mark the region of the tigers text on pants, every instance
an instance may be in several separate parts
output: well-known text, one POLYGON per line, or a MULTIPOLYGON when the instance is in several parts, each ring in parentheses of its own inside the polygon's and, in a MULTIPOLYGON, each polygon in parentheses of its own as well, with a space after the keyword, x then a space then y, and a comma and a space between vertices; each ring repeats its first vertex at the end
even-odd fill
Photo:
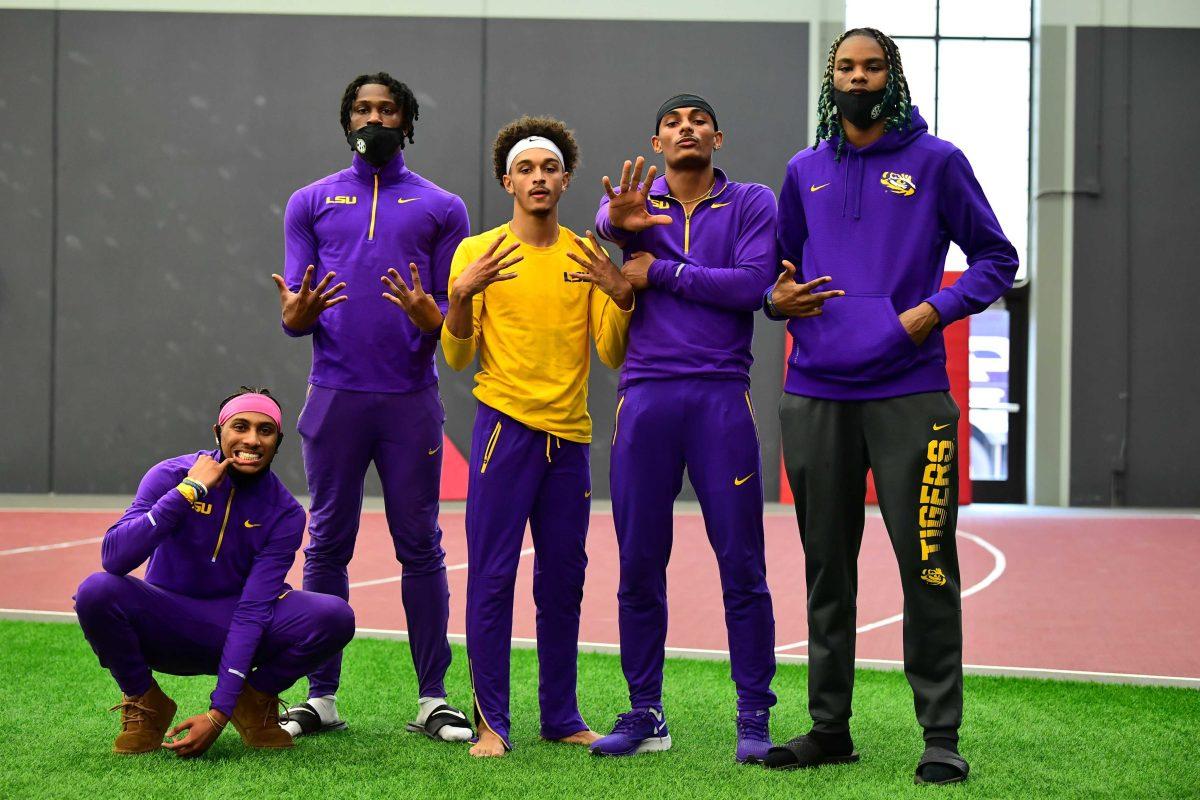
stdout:
POLYGON ((880 508, 899 564, 904 598, 904 669, 914 694, 916 713, 926 738, 943 737, 956 740, 962 717, 962 638, 959 567, 955 541, 958 495, 957 428, 960 410, 947 392, 933 392, 870 401, 839 401, 784 394, 780 408, 786 472, 793 493, 806 562, 809 640, 809 708, 816 729, 829 732, 848 731, 853 687, 856 625, 857 561, 863 532, 866 472, 872 470, 880 508))

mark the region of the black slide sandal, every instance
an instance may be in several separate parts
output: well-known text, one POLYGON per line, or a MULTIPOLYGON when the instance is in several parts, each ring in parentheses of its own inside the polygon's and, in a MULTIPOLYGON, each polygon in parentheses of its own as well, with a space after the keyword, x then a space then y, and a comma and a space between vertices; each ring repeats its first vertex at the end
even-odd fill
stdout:
POLYGON ((969 773, 969 766, 966 760, 958 753, 941 747, 927 747, 924 752, 916 768, 914 779, 914 783, 920 785, 942 785, 962 782, 966 780, 969 773), (948 766, 958 770, 958 776, 939 781, 926 781, 921 774, 922 768, 930 764, 936 764, 948 766))
POLYGON ((340 720, 327 724, 322 724, 318 713, 309 703, 305 702, 297 706, 287 709, 286 715, 281 718, 281 722, 295 722, 300 728, 299 736, 344 730, 348 728, 347 722, 340 720))
POLYGON ((852 763, 859 761, 860 757, 856 750, 846 755, 834 756, 827 754, 809 735, 802 735, 791 740, 784 745, 774 747, 769 750, 762 764, 768 769, 786 770, 852 763))
POLYGON ((431 712, 423 725, 414 722, 406 723, 406 730, 410 732, 421 733, 436 741, 448 741, 441 738, 437 733, 444 727, 453 727, 464 728, 469 731, 473 730, 464 713, 447 704, 442 704, 431 712))

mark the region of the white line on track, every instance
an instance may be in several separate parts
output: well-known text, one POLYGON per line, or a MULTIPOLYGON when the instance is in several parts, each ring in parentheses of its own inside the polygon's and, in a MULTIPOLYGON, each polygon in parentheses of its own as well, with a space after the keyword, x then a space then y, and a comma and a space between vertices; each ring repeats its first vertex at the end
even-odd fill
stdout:
MULTIPOLYGON (((992 544, 977 535, 959 530, 957 535, 975 542, 989 552, 994 557, 994 566, 987 576, 978 583, 961 592, 961 598, 966 598, 981 591, 991 585, 1004 573, 1007 563, 1004 553, 992 544)), ((863 633, 902 621, 903 612, 856 628, 856 633, 863 633)), ((808 639, 776 647, 774 652, 779 653, 798 648, 807 646, 808 639)))
MULTIPOLYGON (((963 664, 964 672, 968 674, 1148 685, 1161 685, 1200 689, 1200 678, 1195 677, 1024 667, 963 664)), ((72 612, 48 611, 0 608, 0 619, 23 621, 76 623, 76 615, 72 612)), ((666 655, 670 657, 728 660, 728 650, 675 647, 667 646, 666 655)), ((360 628, 355 629, 358 637, 407 641, 407 631, 398 629, 360 628)), ((857 669, 896 670, 903 668, 903 662, 896 660, 859 658, 855 661, 857 669)), ((579 648, 581 652, 619 653, 619 644, 580 641, 579 648)), ((808 657, 803 654, 784 654, 779 655, 780 661, 788 663, 807 663, 808 657)), ((528 648, 536 644, 535 638, 513 637, 512 642, 515 646, 528 648)), ((465 644, 465 635, 452 633, 447 638, 457 644, 465 644)))
MULTIPOLYGON (((357 588, 377 585, 398 582, 402 581, 402 576, 394 576, 390 577, 368 580, 350 583, 349 588, 357 588)), ((447 572, 465 570, 468 566, 468 562, 445 567, 447 572)), ((534 548, 530 547, 520 551, 519 557, 523 557, 535 553, 534 548)))
POLYGON ((55 543, 44 545, 22 547, 5 550, 0 550, 0 556, 7 556, 28 553, 64 549, 79 546, 98 543, 102 541, 103 536, 84 539, 55 543))

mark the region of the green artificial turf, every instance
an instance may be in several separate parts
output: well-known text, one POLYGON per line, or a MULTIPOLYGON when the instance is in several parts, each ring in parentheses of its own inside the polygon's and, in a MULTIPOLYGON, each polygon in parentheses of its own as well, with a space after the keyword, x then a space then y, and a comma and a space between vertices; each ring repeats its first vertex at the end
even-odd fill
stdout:
MULTIPOLYGON (((415 709, 416 684, 406 644, 361 638, 348 647, 339 704, 349 731, 303 739, 291 751, 255 752, 245 749, 231 726, 202 760, 184 761, 169 753, 119 757, 109 753, 118 718, 106 710, 119 696, 75 625, 0 621, 0 684, 4 690, 0 728, 0 798, 123 798, 135 800, 207 798, 438 798, 546 797, 573 800, 614 797, 642 800, 701 797, 886 798, 946 793, 955 797, 1002 798, 1197 797, 1200 793, 1200 691, 968 676, 962 746, 972 768, 970 781, 955 787, 914 787, 911 776, 922 746, 909 690, 900 672, 858 672, 853 733, 862 760, 858 765, 779 773, 734 764, 734 697, 726 662, 670 659, 666 669, 665 705, 674 743, 672 751, 623 759, 599 759, 578 748, 537 739, 536 658, 532 650, 513 653, 513 752, 498 760, 472 760, 466 746, 433 742, 403 730, 415 709)), ((581 711, 594 728, 604 733, 628 702, 617 656, 586 654, 579 659, 581 711)), ((804 667, 781 664, 773 687, 781 699, 771 719, 774 738, 784 740, 807 730, 804 667)), ((214 679, 160 676, 161 685, 181 706, 175 721, 204 710, 214 679)), ((448 684, 452 702, 466 708, 470 702, 464 652, 456 647, 448 684)), ((292 689, 287 699, 302 699, 302 689, 292 689)))

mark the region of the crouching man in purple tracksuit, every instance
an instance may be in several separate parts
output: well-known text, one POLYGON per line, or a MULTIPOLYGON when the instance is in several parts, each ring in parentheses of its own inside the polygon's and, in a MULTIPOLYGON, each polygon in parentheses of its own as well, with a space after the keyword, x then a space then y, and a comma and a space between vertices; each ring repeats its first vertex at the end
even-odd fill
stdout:
POLYGON ((354 634, 354 614, 346 602, 338 597, 293 590, 284 582, 303 538, 305 512, 269 467, 282 440, 280 408, 267 390, 244 388, 221 403, 215 433, 219 449, 165 459, 146 474, 129 509, 105 535, 100 549, 103 569, 85 579, 75 594, 75 607, 84 635, 123 692, 121 729, 113 749, 120 754, 154 752, 164 746, 185 757, 203 755, 230 721, 249 747, 291 748, 293 738, 278 725, 278 695, 302 676, 343 649, 354 634), (154 680, 152 670, 179 675, 217 674, 209 709, 169 729, 177 707, 154 680), (148 560, 144 580, 128 574, 148 560), (187 731, 186 737, 164 744, 163 738, 187 731))
POLYGON ((619 193, 604 179, 606 193, 595 220, 599 234, 621 246, 627 260, 622 271, 638 293, 620 385, 610 471, 613 510, 620 555, 619 614, 622 666, 630 691, 631 711, 621 715, 611 734, 591 745, 593 754, 615 756, 666 750, 672 745, 662 708, 664 649, 667 627, 666 569, 672 546, 672 512, 685 467, 698 498, 720 571, 733 681, 737 688, 737 760, 755 763, 769 750, 768 719, 776 698, 769 687, 775 671, 773 610, 765 576, 762 485, 760 451, 749 387, 754 314, 775 277, 775 198, 766 186, 730 181, 711 161, 723 140, 712 105, 696 95, 678 95, 665 102, 658 112, 652 146, 666 161, 666 175, 654 181, 655 166, 640 186, 643 160, 625 164, 619 193))

